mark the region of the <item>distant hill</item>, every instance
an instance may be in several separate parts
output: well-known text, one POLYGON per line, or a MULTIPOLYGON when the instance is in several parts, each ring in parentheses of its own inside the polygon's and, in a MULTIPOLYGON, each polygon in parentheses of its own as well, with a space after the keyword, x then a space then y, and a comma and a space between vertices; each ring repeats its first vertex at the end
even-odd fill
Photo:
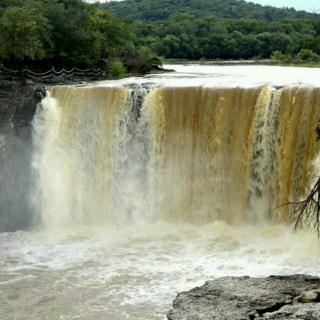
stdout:
POLYGON ((292 8, 277 8, 269 6, 265 6, 241 0, 126 0, 124 1, 112 1, 101 5, 103 8, 111 10, 121 16, 136 20, 137 19, 151 21, 158 21, 165 20, 178 13, 191 13, 196 16, 200 17, 209 16, 213 16, 217 18, 242 19, 256 19, 268 21, 274 21, 286 19, 309 19, 320 17, 320 15, 303 11, 298 11, 292 8))
POLYGON ((184 59, 242 59, 279 57, 289 61, 297 57, 300 50, 307 49, 307 55, 304 50, 300 56, 316 59, 320 52, 320 15, 303 11, 298 11, 292 8, 278 8, 256 4, 240 0, 127 0, 123 1, 100 4, 101 8, 111 10, 128 21, 140 45, 151 48, 154 52, 167 58, 184 59))

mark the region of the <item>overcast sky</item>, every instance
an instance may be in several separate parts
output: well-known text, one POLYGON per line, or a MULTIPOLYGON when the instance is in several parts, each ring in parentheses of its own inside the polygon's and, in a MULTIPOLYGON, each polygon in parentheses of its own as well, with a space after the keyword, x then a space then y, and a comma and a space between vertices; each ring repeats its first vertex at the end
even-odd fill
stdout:
POLYGON ((320 12, 320 0, 251 0, 249 1, 265 5, 270 5, 280 7, 286 6, 289 7, 293 7, 297 9, 312 11, 316 11, 320 12))

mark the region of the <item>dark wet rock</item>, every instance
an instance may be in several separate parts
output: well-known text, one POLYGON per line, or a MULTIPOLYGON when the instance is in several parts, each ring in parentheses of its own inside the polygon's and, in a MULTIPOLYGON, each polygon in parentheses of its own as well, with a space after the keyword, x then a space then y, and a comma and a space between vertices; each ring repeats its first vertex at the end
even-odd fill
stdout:
POLYGON ((31 216, 35 213, 31 201, 32 195, 35 191, 32 185, 32 152, 33 148, 32 137, 32 121, 38 104, 46 94, 45 88, 32 82, 28 83, 17 80, 0 79, 0 191, 0 232, 29 228, 32 221, 31 216))
POLYGON ((33 83, 29 84, 21 81, 0 79, 0 122, 1 124, 9 122, 9 123, 17 128, 23 126, 27 125, 31 122, 36 109, 37 105, 45 95, 45 89, 42 85, 38 85, 33 83))
POLYGON ((235 277, 226 277, 207 282, 204 286, 195 288, 187 292, 179 293, 173 303, 173 309, 169 312, 167 316, 169 320, 248 320, 279 319, 320 320, 320 278, 302 275, 294 275, 292 276, 272 276, 265 278, 235 277))

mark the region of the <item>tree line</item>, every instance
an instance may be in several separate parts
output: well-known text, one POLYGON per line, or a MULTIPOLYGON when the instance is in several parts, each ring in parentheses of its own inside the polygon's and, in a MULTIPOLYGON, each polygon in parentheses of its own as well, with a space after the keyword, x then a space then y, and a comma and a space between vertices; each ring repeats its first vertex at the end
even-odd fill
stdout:
POLYGON ((270 58, 284 63, 299 62, 319 62, 320 48, 320 15, 289 9, 281 9, 262 6, 240 0, 131 0, 101 4, 89 4, 82 0, 0 0, 0 63, 17 68, 27 66, 36 69, 44 70, 51 66, 69 68, 76 67, 80 68, 97 67, 103 68, 111 76, 117 77, 131 73, 145 73, 155 66, 161 64, 160 56, 167 58, 186 59, 235 59, 270 58))
POLYGON ((158 54, 167 58, 186 59, 249 59, 256 58, 261 59, 270 58, 275 53, 280 53, 290 59, 295 60, 301 50, 308 50, 313 52, 319 60, 320 48, 320 15, 287 8, 282 9, 235 0, 127 0, 125 1, 108 3, 101 5, 102 8, 111 10, 124 18, 131 23, 141 45, 148 47, 158 54))
POLYGON ((83 68, 98 67, 105 69, 112 76, 120 76, 128 72, 139 73, 147 72, 155 65, 161 64, 161 60, 152 51, 149 47, 145 47, 137 40, 137 36, 126 22, 110 11, 103 10, 96 5, 87 3, 81 0, 0 0, 0 63, 17 68, 28 66, 38 70, 44 70, 51 66, 68 68, 77 67, 83 68))
POLYGON ((317 19, 319 15, 302 11, 298 11, 293 8, 278 8, 270 6, 264 6, 247 1, 241 0, 126 0, 124 1, 113 1, 102 4, 101 7, 114 11, 119 15, 133 20, 154 21, 167 20, 178 13, 191 13, 198 17, 213 16, 217 18, 230 19, 252 19, 268 21, 280 21, 284 19, 317 19))

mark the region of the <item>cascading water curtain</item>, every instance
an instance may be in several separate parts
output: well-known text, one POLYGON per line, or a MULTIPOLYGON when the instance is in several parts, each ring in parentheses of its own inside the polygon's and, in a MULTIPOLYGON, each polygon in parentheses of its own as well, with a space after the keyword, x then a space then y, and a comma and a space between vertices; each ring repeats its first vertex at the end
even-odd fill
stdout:
POLYGON ((287 217, 288 209, 275 210, 276 207, 291 200, 296 200, 303 195, 310 181, 310 165, 319 150, 315 137, 314 129, 320 116, 320 89, 302 86, 287 87, 281 89, 265 86, 250 88, 159 87, 148 90, 138 87, 133 88, 109 87, 55 87, 43 102, 34 121, 36 148, 35 162, 39 173, 39 188, 42 222, 46 228, 79 225, 114 223, 120 224, 161 220, 205 223, 220 219, 230 222, 263 221, 268 220, 283 221, 287 217))

